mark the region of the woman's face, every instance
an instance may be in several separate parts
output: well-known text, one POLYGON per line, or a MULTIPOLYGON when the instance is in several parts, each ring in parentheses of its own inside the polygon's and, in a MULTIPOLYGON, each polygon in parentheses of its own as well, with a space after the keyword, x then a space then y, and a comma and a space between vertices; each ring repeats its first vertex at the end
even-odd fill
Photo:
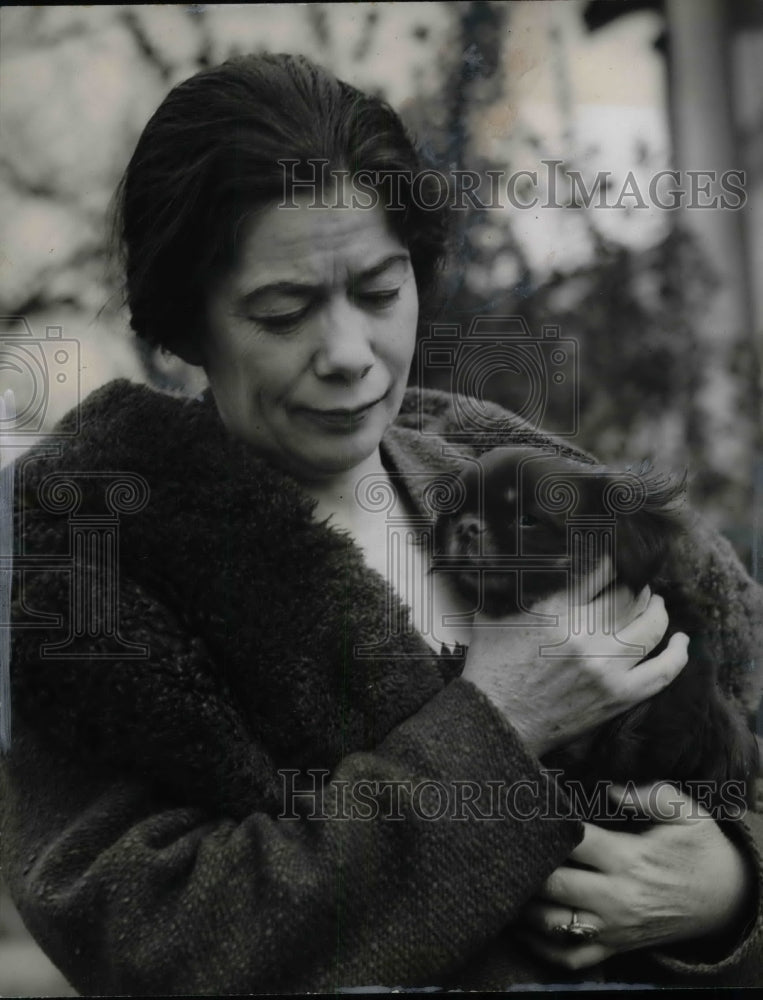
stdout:
POLYGON ((358 465, 375 451, 386 428, 395 418, 400 407, 415 344, 418 309, 417 291, 408 252, 388 227, 383 208, 310 208, 310 195, 293 210, 271 206, 251 216, 239 233, 241 244, 237 263, 229 275, 215 286, 208 297, 205 368, 220 414, 228 428, 303 481, 321 480, 358 465))

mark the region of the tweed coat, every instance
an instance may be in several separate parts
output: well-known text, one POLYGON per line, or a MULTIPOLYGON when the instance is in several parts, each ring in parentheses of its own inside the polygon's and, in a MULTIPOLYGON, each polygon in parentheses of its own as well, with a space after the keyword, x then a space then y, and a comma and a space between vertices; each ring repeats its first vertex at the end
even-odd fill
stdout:
MULTIPOLYGON (((17 572, 12 650, 14 739, 2 769, 2 865, 20 912, 35 938, 80 992, 114 994, 322 991, 363 985, 501 988, 516 983, 592 979, 752 984, 761 973, 763 930, 759 819, 729 824, 727 834, 742 844, 756 879, 747 927, 698 956, 688 949, 613 962, 578 976, 544 966, 517 945, 510 926, 525 901, 580 840, 583 828, 566 799, 494 706, 460 676, 460 653, 435 654, 408 622, 407 611, 347 535, 312 517, 313 505, 297 484, 226 433, 210 395, 183 400, 120 380, 103 387, 60 424, 60 443, 44 442, 19 461, 16 480, 17 572), (491 819, 437 817, 432 787, 457 789, 467 784, 481 794, 496 784, 513 789, 514 797, 491 799, 491 819), (102 628, 71 628, 74 586, 102 628), (117 569, 92 547, 111 532, 117 569), (113 512, 117 480, 123 497, 117 532, 113 512), (100 606, 107 575, 115 604, 100 606)), ((763 601, 727 544, 698 524, 674 572, 706 609, 726 688, 745 706, 759 697, 758 675, 750 669, 763 619, 763 601)), ((411 391, 382 443, 383 462, 423 524, 432 517, 432 477, 454 471, 457 456, 511 441, 548 441, 496 406, 491 411, 496 431, 475 446, 459 440, 453 401, 443 393, 411 391)))

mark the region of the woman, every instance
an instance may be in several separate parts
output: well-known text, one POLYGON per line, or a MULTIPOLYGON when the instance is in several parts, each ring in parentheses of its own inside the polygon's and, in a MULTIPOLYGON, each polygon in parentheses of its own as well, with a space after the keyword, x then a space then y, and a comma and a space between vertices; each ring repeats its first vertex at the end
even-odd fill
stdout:
MULTIPOLYGON (((488 986, 576 977, 557 965, 584 966, 584 978, 628 976, 626 964, 600 965, 604 959, 642 947, 636 977, 748 982, 760 971, 760 872, 751 825, 685 817, 657 824, 641 837, 582 825, 539 760, 548 750, 590 730, 669 683, 686 662, 686 637, 675 636, 660 655, 627 657, 600 624, 562 661, 537 655, 549 632, 512 621, 467 630, 441 627, 443 616, 468 613, 440 576, 426 573, 426 546, 412 545, 402 562, 388 558, 390 541, 432 526, 431 480, 456 468, 452 437, 461 430, 448 396, 404 389, 414 348, 419 296, 430 289, 445 244, 442 218, 419 209, 403 184, 404 208, 343 206, 358 172, 417 172, 416 155, 394 113, 304 60, 266 55, 239 60, 197 75, 174 90, 149 122, 124 177, 120 204, 129 304, 135 333, 205 368, 212 391, 195 400, 178 400, 120 380, 98 391, 60 425, 63 434, 82 427, 57 454, 42 446, 19 468, 18 516, 27 555, 48 561, 17 584, 13 651, 15 735, 3 772, 3 866, 20 911, 39 943, 82 993, 319 991, 357 985, 488 986), (105 579, 94 533, 128 486, 133 500, 121 506, 118 571, 105 579), (84 522, 91 541, 74 544, 84 522)), ((721 602, 760 616, 761 599, 720 539, 697 539, 683 578, 714 581, 721 602)), ((652 651, 668 625, 660 597, 614 589, 620 639, 652 651)), ((592 622, 600 622, 612 568, 603 561, 582 584, 592 622)), ((520 420, 486 403, 495 420, 495 443, 527 438, 520 420)), ((550 603, 563 626, 567 597, 550 603)))

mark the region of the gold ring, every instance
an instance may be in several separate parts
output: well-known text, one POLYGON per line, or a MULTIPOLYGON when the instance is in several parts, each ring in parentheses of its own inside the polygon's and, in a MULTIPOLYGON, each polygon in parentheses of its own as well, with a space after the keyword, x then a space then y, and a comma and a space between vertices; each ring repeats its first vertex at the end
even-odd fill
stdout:
POLYGON ((558 937, 570 938, 580 941, 589 941, 598 937, 600 933, 600 929, 593 924, 580 921, 577 910, 573 909, 571 915, 571 919, 569 923, 564 925, 557 925, 551 928, 551 933, 558 937))

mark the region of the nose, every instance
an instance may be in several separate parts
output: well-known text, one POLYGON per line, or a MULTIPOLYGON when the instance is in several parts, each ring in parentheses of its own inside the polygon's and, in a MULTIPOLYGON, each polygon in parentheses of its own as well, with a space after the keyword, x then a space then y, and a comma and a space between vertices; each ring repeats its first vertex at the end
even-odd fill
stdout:
POLYGON ((456 532, 461 537, 465 537, 469 539, 473 539, 485 532, 485 527, 479 518, 468 516, 461 518, 457 525, 456 532))
POLYGON ((345 300, 334 304, 327 310, 319 331, 319 341, 313 361, 314 370, 320 378, 350 382, 361 379, 371 370, 375 360, 371 333, 364 313, 345 300))

